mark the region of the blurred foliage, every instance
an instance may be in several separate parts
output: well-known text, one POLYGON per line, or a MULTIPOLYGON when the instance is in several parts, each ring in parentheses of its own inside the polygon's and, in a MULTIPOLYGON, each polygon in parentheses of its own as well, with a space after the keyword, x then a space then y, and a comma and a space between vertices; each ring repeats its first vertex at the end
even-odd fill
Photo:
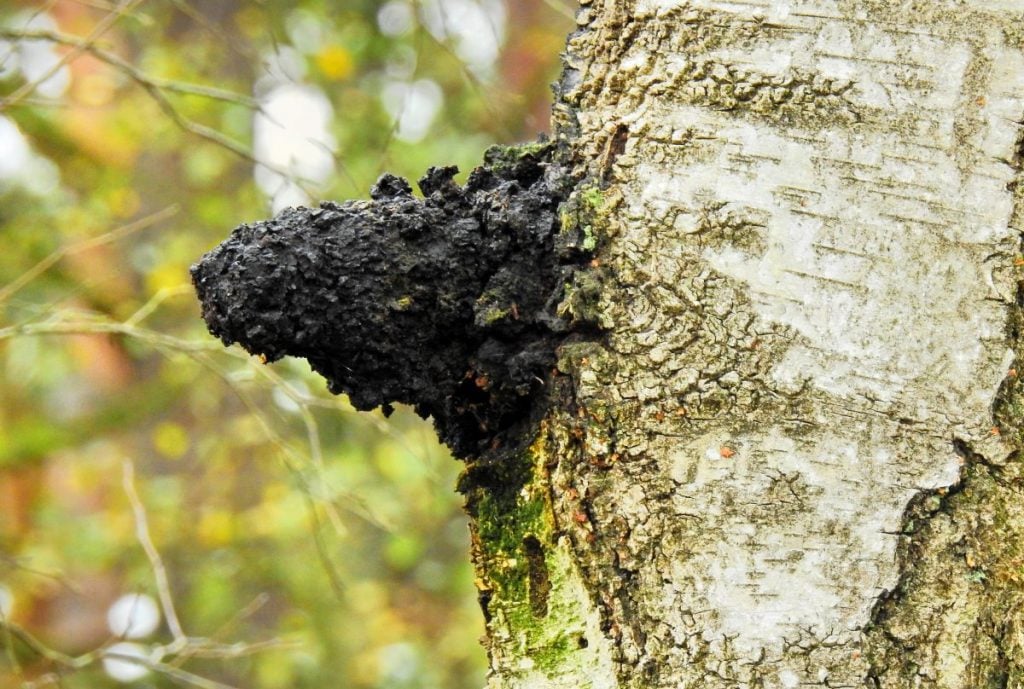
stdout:
POLYGON ((188 266, 238 224, 270 214, 268 195, 254 180, 254 122, 272 85, 295 85, 325 102, 327 173, 304 180, 302 168, 274 163, 284 183, 315 199, 361 198, 383 170, 415 178, 433 164, 457 164, 468 173, 489 143, 532 139, 547 127, 549 89, 571 18, 567 0, 454 0, 374 2, 363 0, 118 0, 13 1, 0 4, 0 465, 0 687, 124 687, 105 671, 103 658, 119 640, 108 628, 107 610, 122 594, 143 593, 162 602, 162 625, 140 643, 149 672, 126 685, 279 688, 477 689, 483 682, 482 622, 468 561, 468 534, 453 485, 459 466, 439 447, 429 426, 404 409, 390 418, 354 412, 343 398, 332 398, 303 362, 287 361, 267 366, 207 336, 188 282, 188 266), (494 19, 492 52, 458 32, 459 12, 494 19), (436 116, 409 127, 401 108, 437 108, 436 116))

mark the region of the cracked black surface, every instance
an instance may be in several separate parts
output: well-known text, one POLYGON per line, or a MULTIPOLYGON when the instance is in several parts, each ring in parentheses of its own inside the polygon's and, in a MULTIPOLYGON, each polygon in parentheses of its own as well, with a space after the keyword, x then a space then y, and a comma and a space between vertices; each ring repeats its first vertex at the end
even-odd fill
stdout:
POLYGON ((416 198, 406 180, 385 173, 371 190, 372 201, 325 202, 318 208, 288 208, 271 220, 242 225, 192 267, 192 277, 209 331, 227 344, 237 343, 272 362, 284 356, 304 357, 326 379, 331 393, 347 393, 356 409, 367 410, 382 406, 387 414, 394 402, 412 405, 421 417, 432 417, 440 436, 459 457, 470 458, 501 444, 501 438, 531 415, 533 405, 555 361, 555 350, 570 328, 555 312, 565 284, 586 256, 575 241, 559 235, 559 207, 572 185, 562 168, 551 162, 554 147, 534 145, 522 149, 494 147, 485 154, 485 164, 472 171, 464 188, 454 182, 455 167, 431 168, 419 182, 424 198, 416 198))

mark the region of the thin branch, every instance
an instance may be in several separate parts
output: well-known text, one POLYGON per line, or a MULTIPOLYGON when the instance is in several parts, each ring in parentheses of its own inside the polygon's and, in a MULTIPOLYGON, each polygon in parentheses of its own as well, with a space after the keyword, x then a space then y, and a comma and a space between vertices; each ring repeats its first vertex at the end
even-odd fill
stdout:
POLYGON ((179 206, 172 205, 129 224, 124 225, 96 237, 83 240, 69 246, 60 248, 50 254, 6 286, 0 289, 0 304, 2 304, 26 285, 41 275, 63 258, 95 247, 114 242, 139 231, 146 229, 175 215, 179 210, 179 206))
MULTIPOLYGON (((0 112, 18 103, 24 97, 30 94, 40 85, 44 83, 81 54, 87 48, 83 46, 74 48, 61 56, 53 66, 38 78, 23 85, 8 96, 0 101, 0 112)), ((90 34, 84 40, 84 44, 93 44, 105 33, 124 15, 128 13, 143 1, 141 0, 123 0, 118 6, 97 23, 90 34)))
MULTIPOLYGON (((307 505, 307 511, 312 525, 315 547, 333 591, 342 599, 344 594, 344 587, 339 574, 326 548, 320 529, 320 520, 316 509, 317 503, 313 496, 313 491, 302 469, 300 461, 293 449, 273 430, 259 406, 244 389, 234 384, 228 376, 220 374, 252 414, 268 441, 275 445, 281 453, 284 466, 298 482, 307 505)), ((206 365, 216 370, 219 368, 205 357, 197 354, 194 358, 198 361, 206 361, 206 365)), ((367 521, 374 521, 372 513, 367 510, 367 521)), ((362 506, 360 502, 353 499, 353 503, 362 506)))
MULTIPOLYGON (((58 0, 48 0, 37 8, 22 22, 23 26, 28 26, 38 17, 47 13, 57 4, 58 0)), ((2 65, 15 54, 16 46, 12 44, 4 54, 0 55, 0 65, 2 65)))
POLYGON ((104 649, 98 653, 102 658, 115 659, 119 661, 141 666, 151 671, 159 673, 188 686, 198 687, 200 689, 236 689, 235 687, 191 673, 169 664, 137 656, 104 649))
POLYGON ((204 639, 190 639, 188 645, 179 653, 175 655, 173 665, 179 667, 179 663, 193 658, 212 659, 233 659, 246 657, 270 650, 292 649, 301 648, 302 644, 298 642, 292 642, 273 639, 268 641, 248 643, 222 644, 210 642, 204 639))
MULTIPOLYGON (((240 386, 209 357, 212 352, 223 352, 245 361, 251 369, 265 374, 266 366, 257 366, 253 358, 237 350, 225 350, 215 341, 190 341, 125 324, 96 319, 73 322, 33 323, 0 330, 0 340, 20 335, 53 335, 95 333, 117 334, 134 338, 147 343, 169 356, 178 353, 184 353, 197 362, 213 371, 224 380, 253 416, 267 441, 279 450, 285 467, 298 482, 306 501, 317 553, 334 592, 340 597, 344 590, 342 580, 324 542, 317 506, 323 507, 337 534, 344 533, 343 522, 335 510, 334 502, 325 495, 318 499, 316 494, 327 492, 324 466, 314 461, 312 465, 320 490, 314 490, 303 468, 304 460, 272 427, 260 405, 240 386)), ((392 529, 356 495, 344 494, 346 510, 387 530, 392 529)), ((319 444, 319 435, 313 434, 309 440, 319 444)), ((296 391, 290 390, 297 400, 301 399, 296 391)), ((147 555, 153 556, 147 547, 147 555)), ((154 565, 155 572, 161 571, 154 565)))
POLYGON ((233 685, 229 685, 202 677, 165 663, 154 663, 146 666, 150 669, 165 675, 178 682, 201 689, 237 689, 233 685))
MULTIPOLYGON (((276 373, 239 348, 226 348, 214 339, 187 340, 126 323, 110 321, 104 317, 88 312, 76 312, 68 308, 63 314, 77 315, 78 320, 54 320, 21 324, 0 329, 0 341, 22 336, 51 336, 93 334, 119 335, 147 343, 169 357, 175 354, 185 354, 201 365, 215 373, 225 381, 254 416, 266 439, 281 452, 286 467, 300 482, 305 491, 315 494, 302 469, 305 460, 275 432, 266 417, 264 409, 220 367, 209 358, 209 354, 220 353, 245 362, 250 372, 282 387, 286 395, 301 407, 312 404, 348 413, 339 402, 303 395, 290 386, 276 373)), ((359 496, 347 493, 343 495, 347 510, 367 521, 389 531, 394 528, 371 510, 359 496)), ((374 420, 384 432, 394 435, 394 430, 382 422, 374 420)))
POLYGON ((18 30, 0 27, 0 38, 16 40, 44 40, 85 52, 124 73, 139 85, 187 95, 194 95, 245 106, 256 110, 261 106, 256 98, 221 88, 166 79, 149 75, 118 55, 80 37, 58 31, 41 29, 31 30, 18 30))
POLYGON ((148 558, 155 577, 158 594, 168 627, 176 644, 183 646, 188 643, 188 638, 184 633, 175 609, 166 570, 161 557, 152 540, 149 530, 146 512, 134 486, 134 464, 126 458, 123 462, 123 486, 132 508, 136 529, 136 537, 148 558))
MULTIPOLYGON (((498 133, 507 140, 512 135, 509 127, 505 124, 498 106, 498 101, 503 98, 506 102, 520 102, 523 98, 497 88, 486 83, 476 74, 471 70, 463 58, 459 56, 455 48, 452 44, 452 34, 449 23, 449 18, 445 6, 442 2, 438 7, 442 18, 444 33, 444 38, 439 38, 420 24, 420 31, 426 33, 436 46, 455 60, 460 66, 460 72, 467 81, 472 89, 480 96, 484 106, 493 117, 493 121, 498 125, 498 133)), ((421 5, 418 0, 414 4, 417 8, 421 5)), ((417 64, 419 64, 419 54, 417 54, 417 64)))
MULTIPOLYGON (((258 159, 245 145, 208 126, 199 123, 183 115, 168 98, 165 91, 188 95, 200 96, 244 106, 258 112, 263 112, 259 101, 249 96, 218 88, 163 79, 146 74, 119 56, 99 47, 92 41, 55 31, 43 30, 23 30, 0 29, 0 37, 27 40, 46 40, 72 47, 75 54, 86 52, 122 72, 144 90, 147 94, 178 128, 227 150, 254 165, 264 167, 293 182, 312 196, 312 181, 295 175, 289 170, 258 159)), ((6 107, 5 101, 0 101, 0 112, 6 107)))
POLYGON ((269 594, 262 592, 224 623, 213 633, 212 638, 216 639, 222 637, 240 622, 245 619, 251 616, 263 608, 270 600, 269 594))
POLYGON ((304 491, 304 497, 307 504, 307 512, 311 522, 310 527, 312 531, 317 554, 332 590, 339 601, 345 603, 345 585, 331 557, 326 543, 323 538, 320 519, 316 508, 316 504, 311 495, 304 491))
POLYGON ((18 640, 39 656, 54 663, 71 669, 78 670, 95 661, 95 656, 91 653, 76 657, 71 656, 52 649, 19 625, 8 620, 0 620, 0 625, 4 627, 5 633, 18 640))
POLYGON ((103 0, 72 0, 70 1, 82 6, 105 11, 112 11, 116 9, 116 5, 114 3, 103 0))
POLYGON ((234 41, 232 36, 207 18, 202 12, 196 9, 186 0, 170 0, 171 4, 177 8, 182 14, 191 19, 210 34, 229 47, 240 56, 249 61, 255 61, 259 59, 258 54, 244 46, 240 42, 234 41))
POLYGON ((213 340, 186 340, 156 332, 128 326, 122 323, 112 322, 97 319, 93 320, 29 323, 0 329, 0 340, 21 336, 71 335, 90 334, 116 334, 136 338, 155 346, 161 346, 184 352, 219 351, 223 349, 223 345, 213 340))
MULTIPOLYGON (((64 669, 76 672, 104 659, 111 659, 138 665, 177 681, 203 689, 235 689, 229 685, 214 681, 184 670, 173 664, 118 652, 114 646, 105 645, 77 656, 72 656, 52 649, 21 626, 0 617, 0 625, 8 638, 18 640, 38 656, 64 669)), ((296 648, 298 644, 274 640, 254 643, 216 644, 204 639, 186 639, 180 648, 186 657, 214 659, 230 659, 244 657, 269 650, 285 648, 296 648)), ((181 657, 168 647, 156 646, 152 648, 154 657, 162 658, 171 654, 176 661, 181 657)), ((59 674, 58 679, 47 683, 59 684, 59 674)))
POLYGON ((0 554, 0 562, 6 566, 0 569, 7 569, 20 571, 35 576, 51 580, 63 588, 72 593, 78 595, 82 593, 80 589, 62 573, 57 573, 36 569, 21 562, 16 557, 6 554, 0 554))
POLYGON ((186 294, 191 294, 193 289, 191 285, 185 284, 174 287, 162 288, 125 321, 124 325, 130 327, 134 327, 147 318, 160 307, 163 303, 169 299, 186 294))
POLYGON ((8 626, 7 614, 2 605, 0 605, 0 623, 3 627, 5 643, 5 650, 8 661, 18 675, 22 675, 23 671, 14 650, 14 637, 12 632, 8 626))

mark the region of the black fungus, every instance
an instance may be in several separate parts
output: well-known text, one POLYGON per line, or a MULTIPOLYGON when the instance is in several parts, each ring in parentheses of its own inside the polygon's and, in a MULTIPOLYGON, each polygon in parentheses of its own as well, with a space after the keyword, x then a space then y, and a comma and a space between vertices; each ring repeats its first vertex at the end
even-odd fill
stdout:
POLYGON ((419 182, 424 198, 416 198, 406 180, 385 173, 371 189, 371 201, 325 202, 317 209, 289 208, 271 220, 242 225, 191 269, 207 328, 226 344, 236 343, 270 361, 286 356, 304 357, 327 381, 331 393, 347 393, 356 409, 367 410, 397 402, 412 405, 420 416, 433 418, 440 436, 458 456, 470 458, 501 442, 501 435, 526 418, 554 363, 555 349, 569 327, 555 313, 574 260, 556 249, 560 205, 570 184, 560 167, 550 162, 550 145, 528 149, 491 149, 463 188, 454 182, 455 167, 431 168, 419 182))

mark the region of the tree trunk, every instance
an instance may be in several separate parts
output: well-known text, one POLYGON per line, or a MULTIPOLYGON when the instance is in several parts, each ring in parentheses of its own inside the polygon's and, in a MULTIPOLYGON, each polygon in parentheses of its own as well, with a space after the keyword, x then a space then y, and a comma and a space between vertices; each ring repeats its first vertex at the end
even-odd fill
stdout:
POLYGON ((603 333, 562 346, 548 410, 520 467, 529 480, 513 489, 467 488, 491 668, 488 689, 607 687, 1023 687, 1024 679, 1024 514, 1017 420, 1024 418, 1012 351, 1018 335, 1021 122, 1024 117, 1024 3, 1014 0, 784 0, 747 1, 583 0, 555 107, 555 136, 573 149, 583 181, 573 193, 588 240, 599 247, 594 269, 572 286, 566 310, 600 325, 603 333))

